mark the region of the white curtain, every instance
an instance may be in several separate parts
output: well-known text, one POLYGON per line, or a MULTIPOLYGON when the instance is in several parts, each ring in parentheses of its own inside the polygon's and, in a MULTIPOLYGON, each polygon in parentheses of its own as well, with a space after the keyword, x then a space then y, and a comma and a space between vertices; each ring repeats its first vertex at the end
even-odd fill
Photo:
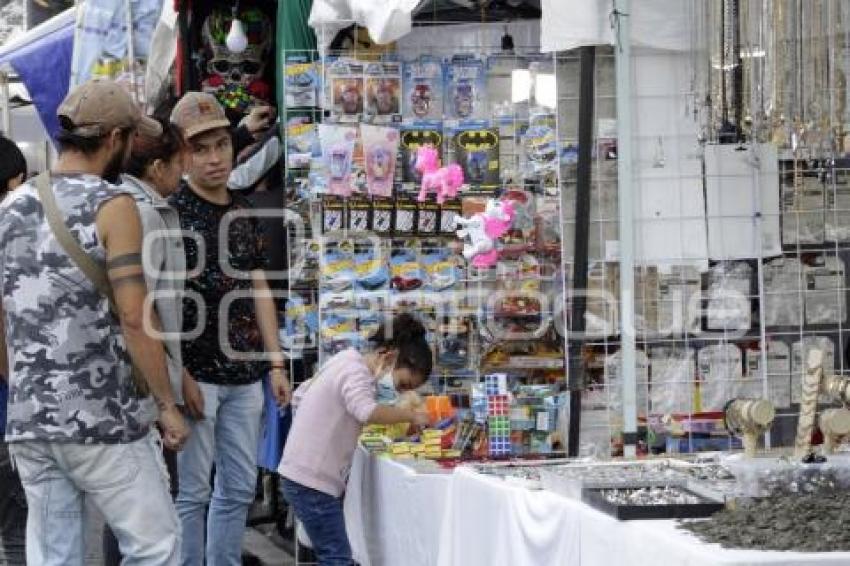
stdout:
MULTIPOLYGON (((615 32, 611 25, 612 0, 542 0, 541 39, 543 52, 567 50, 590 45, 612 45, 616 43, 615 32)), ((690 49, 693 6, 694 0, 632 0, 630 12, 631 36, 632 45, 678 51, 690 49)))
POLYGON ((422 0, 314 0, 308 24, 315 29, 320 52, 324 52, 339 31, 355 23, 368 29, 372 41, 378 44, 386 44, 395 41, 410 32, 412 28, 412 13, 422 0))

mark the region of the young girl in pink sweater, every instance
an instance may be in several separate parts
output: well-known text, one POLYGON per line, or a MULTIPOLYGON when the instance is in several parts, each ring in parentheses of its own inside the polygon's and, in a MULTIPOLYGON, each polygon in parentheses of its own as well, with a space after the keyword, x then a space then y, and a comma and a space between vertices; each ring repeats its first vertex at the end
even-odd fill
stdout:
POLYGON ((403 392, 416 389, 427 380, 432 370, 433 357, 423 325, 409 314, 399 314, 391 322, 383 324, 370 340, 370 352, 363 354, 351 348, 328 359, 314 377, 296 390, 293 397, 294 418, 278 471, 282 477, 283 493, 307 532, 320 566, 349 566, 353 561, 345 527, 342 497, 358 440, 363 424, 392 424, 408 422, 420 425, 428 424, 428 417, 425 411, 380 404, 376 400, 378 385, 386 393, 387 389, 403 392))

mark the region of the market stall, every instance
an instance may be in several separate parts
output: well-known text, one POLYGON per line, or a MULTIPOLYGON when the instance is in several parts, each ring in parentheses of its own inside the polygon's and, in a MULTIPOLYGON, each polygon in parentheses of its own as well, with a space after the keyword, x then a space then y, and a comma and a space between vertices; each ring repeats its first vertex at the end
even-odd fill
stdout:
POLYGON ((323 2, 311 15, 319 46, 282 54, 289 202, 312 236, 288 246, 301 270, 292 281, 284 337, 294 353, 322 360, 343 348, 360 346, 383 312, 417 312, 430 328, 438 365, 423 399, 433 416, 430 428, 412 437, 404 430, 370 429, 361 441, 381 459, 358 452, 347 497, 347 517, 358 559, 367 563, 512 564, 837 564, 848 559, 843 537, 811 548, 803 539, 786 548, 761 540, 786 538, 786 519, 759 534, 715 544, 721 530, 692 535, 676 519, 699 516, 710 526, 736 520, 730 513, 761 498, 781 506, 847 488, 843 461, 831 453, 847 434, 846 321, 846 79, 850 13, 839 3, 782 2, 778 8, 729 1, 713 5, 657 0, 641 3, 585 1, 578 6, 542 1, 542 18, 494 23, 503 3, 464 11, 454 3, 395 3, 382 14, 351 11, 349 2, 323 2), (662 476, 660 485, 585 485, 570 497, 549 485, 536 490, 460 465, 450 475, 423 473, 425 458, 449 463, 564 456, 591 458, 585 480, 613 456, 629 464, 662 454, 685 466, 700 451, 723 452, 716 464, 730 480, 693 495, 689 478, 662 476), (631 511, 656 513, 655 519, 620 516, 616 499, 647 494, 676 501, 668 516, 646 501, 631 511), (506 223, 484 243, 466 228, 493 219, 506 223), (611 517, 588 504, 594 498, 608 499, 611 517), (819 479, 803 494, 798 473, 819 479), (724 458, 743 449, 745 465, 724 458), (823 95, 811 94, 807 81, 824 86, 823 95), (408 540, 405 526, 420 532, 408 540))

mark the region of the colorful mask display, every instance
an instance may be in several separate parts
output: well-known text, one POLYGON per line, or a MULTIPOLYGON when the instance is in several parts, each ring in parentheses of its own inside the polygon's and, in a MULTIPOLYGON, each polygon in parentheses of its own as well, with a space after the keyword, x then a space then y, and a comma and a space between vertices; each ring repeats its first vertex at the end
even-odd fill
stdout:
POLYGON ((258 8, 246 8, 239 11, 238 16, 243 25, 249 44, 243 53, 230 52, 226 44, 226 39, 234 14, 228 9, 216 9, 205 20, 201 31, 204 55, 206 77, 202 82, 203 91, 214 93, 226 107, 244 112, 256 100, 268 101, 271 93, 270 87, 263 79, 272 39, 271 23, 267 16, 258 8))

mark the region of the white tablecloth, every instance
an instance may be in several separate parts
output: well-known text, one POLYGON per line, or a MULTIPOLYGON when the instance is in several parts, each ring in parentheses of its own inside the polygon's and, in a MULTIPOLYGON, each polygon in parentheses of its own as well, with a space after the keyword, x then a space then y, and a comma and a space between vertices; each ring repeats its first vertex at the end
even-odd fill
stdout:
POLYGON ((420 474, 401 463, 371 455, 362 449, 357 449, 352 467, 345 498, 345 513, 347 530, 355 559, 363 566, 434 566, 440 545, 440 531, 451 481, 451 474, 420 474))
POLYGON ((454 472, 443 529, 438 564, 442 566, 520 566, 542 565, 551 566, 578 564, 579 554, 579 515, 567 511, 562 499, 546 491, 534 491, 511 485, 498 478, 481 475, 465 468, 458 468, 454 472))
POLYGON ((478 474, 467 468, 459 468, 451 475, 418 474, 401 463, 374 457, 357 451, 346 498, 346 521, 355 557, 364 566, 754 566, 850 566, 850 553, 792 553, 731 550, 703 543, 688 533, 677 529, 675 521, 619 521, 580 502, 544 491, 533 491, 512 485, 498 478, 478 474))

